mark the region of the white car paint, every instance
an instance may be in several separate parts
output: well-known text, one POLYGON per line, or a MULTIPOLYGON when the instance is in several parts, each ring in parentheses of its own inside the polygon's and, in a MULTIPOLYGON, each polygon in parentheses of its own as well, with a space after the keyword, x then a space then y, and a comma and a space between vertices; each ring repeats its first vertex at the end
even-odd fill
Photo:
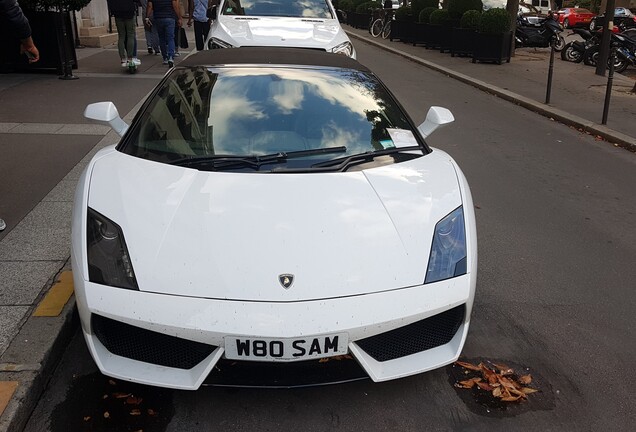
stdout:
MULTIPOLYGON (((251 46, 290 47, 317 49, 323 49, 329 51, 350 41, 337 19, 335 10, 328 0, 328 5, 334 19, 291 17, 255 16, 235 15, 224 15, 219 12, 217 18, 213 20, 205 44, 205 49, 209 49, 209 43, 214 39, 221 41, 234 47, 251 46)), ((221 0, 219 11, 223 9, 228 0, 221 0)), ((356 51, 352 48, 352 58, 356 58, 356 51)))

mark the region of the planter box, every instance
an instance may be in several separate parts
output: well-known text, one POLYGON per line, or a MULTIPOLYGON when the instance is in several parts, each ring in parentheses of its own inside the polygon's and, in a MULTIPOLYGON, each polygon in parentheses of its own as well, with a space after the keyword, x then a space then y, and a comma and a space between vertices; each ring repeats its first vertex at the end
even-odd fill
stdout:
POLYGON ((442 25, 427 24, 428 28, 428 38, 424 46, 428 49, 439 49, 442 44, 442 25))
POLYGON ((450 52, 451 48, 452 26, 448 25, 442 25, 438 31, 439 33, 439 47, 441 53, 450 52))
POLYGON ((347 15, 348 24, 356 28, 363 29, 369 29, 370 21, 373 15, 364 13, 349 12, 347 15))
POLYGON ((410 43, 416 38, 417 28, 417 23, 412 22, 408 21, 396 21, 391 22, 391 31, 390 40, 392 41, 396 39, 402 42, 410 43))
POLYGON ((422 44, 426 45, 430 39, 431 35, 431 29, 430 24, 426 23, 415 23, 414 28, 414 37, 412 41, 413 45, 422 44))
POLYGON ((7 26, 1 26, 0 35, 0 65, 6 71, 14 70, 21 71, 41 71, 54 72, 58 74, 63 74, 63 66, 65 54, 73 69, 77 69, 77 59, 75 50, 74 39, 69 12, 50 12, 24 10, 24 14, 28 18, 32 31, 33 40, 40 53, 40 60, 35 63, 29 64, 26 56, 20 54, 20 41, 11 34, 7 26))
POLYGON ((476 33, 473 29, 453 28, 451 34, 451 45, 450 50, 452 58, 456 55, 461 56, 472 56, 473 52, 474 42, 476 38, 476 33))
POLYGON ((498 35, 493 35, 480 33, 476 33, 474 49, 472 62, 475 63, 476 61, 485 62, 493 62, 499 64, 505 61, 510 63, 512 33, 510 32, 498 35))

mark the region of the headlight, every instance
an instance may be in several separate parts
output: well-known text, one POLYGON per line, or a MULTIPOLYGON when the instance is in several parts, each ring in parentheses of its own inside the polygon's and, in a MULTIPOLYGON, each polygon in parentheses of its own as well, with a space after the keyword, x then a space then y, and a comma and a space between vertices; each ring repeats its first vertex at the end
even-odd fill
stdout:
POLYGON ((331 49, 331 52, 339 54, 343 54, 348 56, 351 57, 353 56, 353 45, 348 41, 338 45, 331 49))
POLYGON ((89 273, 89 280, 95 283, 134 290, 138 290, 138 287, 130 258, 121 229, 117 224, 95 211, 89 208, 87 223, 87 249, 89 273))
POLYGON ((229 48, 234 48, 234 46, 226 42, 219 39, 212 37, 208 42, 208 49, 229 48))
POLYGON ((424 283, 430 283, 466 274, 467 268, 466 238, 464 221, 463 208, 460 206, 436 224, 435 231, 426 276, 424 283))

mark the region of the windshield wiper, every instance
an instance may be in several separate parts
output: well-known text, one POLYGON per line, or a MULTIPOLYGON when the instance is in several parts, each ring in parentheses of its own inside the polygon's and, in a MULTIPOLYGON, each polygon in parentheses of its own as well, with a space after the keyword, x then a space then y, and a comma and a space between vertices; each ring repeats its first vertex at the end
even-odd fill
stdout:
POLYGON ((283 162, 289 159, 325 154, 346 152, 346 146, 341 146, 337 147, 332 147, 286 152, 281 152, 264 155, 220 155, 194 156, 183 158, 168 162, 169 164, 188 167, 201 166, 211 166, 212 169, 221 169, 239 166, 249 167, 258 170, 262 165, 283 162))
POLYGON ((377 157, 387 155, 403 152, 405 151, 422 150, 421 146, 409 146, 407 147, 393 147, 385 149, 366 152, 329 160, 327 161, 317 163, 312 165, 311 168, 323 168, 327 167, 334 168, 338 170, 343 170, 352 164, 359 163, 372 160, 377 157))

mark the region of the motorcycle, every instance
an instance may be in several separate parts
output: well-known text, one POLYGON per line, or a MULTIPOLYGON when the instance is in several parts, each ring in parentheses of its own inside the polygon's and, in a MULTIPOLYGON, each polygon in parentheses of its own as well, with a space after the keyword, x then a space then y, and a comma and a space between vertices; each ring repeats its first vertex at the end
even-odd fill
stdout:
POLYGON ((562 32, 562 27, 554 17, 550 16, 535 24, 529 23, 523 16, 517 16, 517 24, 515 32, 515 47, 549 47, 554 39, 554 46, 556 51, 561 51, 565 46, 565 39, 558 33, 562 32))
POLYGON ((567 43, 561 53, 561 59, 569 62, 580 63, 583 59, 585 52, 589 47, 600 44, 600 33, 597 32, 593 33, 585 29, 575 27, 570 35, 577 34, 584 40, 582 41, 572 41, 567 43))
MULTIPOLYGON (((616 54, 614 62, 614 71, 621 74, 630 65, 636 66, 636 40, 629 37, 622 33, 611 35, 611 45, 616 50, 616 54)), ((598 44, 587 49, 584 54, 584 63, 587 65, 596 66, 601 47, 598 44)), ((608 59, 608 68, 611 60, 608 59)))

